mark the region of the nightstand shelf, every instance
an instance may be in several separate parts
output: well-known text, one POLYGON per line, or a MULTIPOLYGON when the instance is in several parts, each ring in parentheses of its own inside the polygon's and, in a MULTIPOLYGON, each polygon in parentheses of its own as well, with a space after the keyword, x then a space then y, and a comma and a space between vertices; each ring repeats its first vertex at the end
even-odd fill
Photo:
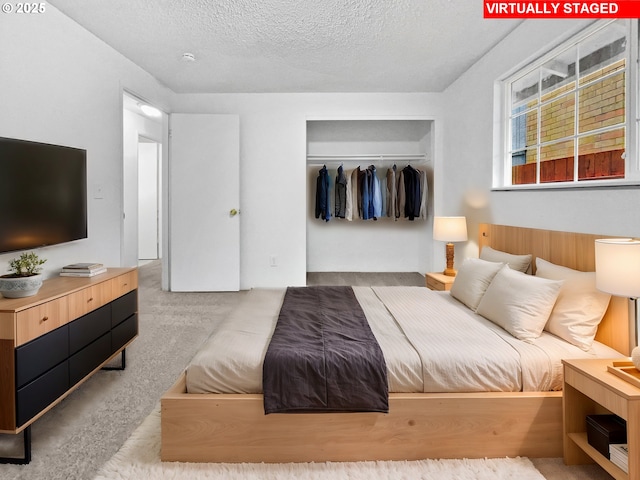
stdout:
POLYGON ((564 461, 567 465, 596 462, 617 480, 640 480, 640 406, 640 389, 608 372, 606 367, 612 364, 612 360, 600 359, 582 359, 578 360, 564 360, 563 420, 564 436, 564 461), (627 441, 629 449, 629 474, 623 471, 588 443, 586 429, 586 416, 593 414, 606 414, 613 413, 627 421, 627 441))
POLYGON ((449 291, 451 288, 455 280, 455 276, 447 276, 440 272, 432 272, 425 275, 426 287, 432 290, 443 291, 449 291))
POLYGON ((585 431, 580 433, 569 433, 568 437, 588 455, 592 459, 597 463, 614 478, 620 480, 625 480, 629 477, 624 471, 614 464, 588 443, 587 434, 585 431))

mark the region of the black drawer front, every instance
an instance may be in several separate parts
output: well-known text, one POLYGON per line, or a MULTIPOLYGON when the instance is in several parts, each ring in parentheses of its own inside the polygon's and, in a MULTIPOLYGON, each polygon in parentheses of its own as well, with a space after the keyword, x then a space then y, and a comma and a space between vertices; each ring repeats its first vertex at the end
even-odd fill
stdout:
POLYGON ((137 314, 134 314, 112 330, 112 353, 114 353, 138 334, 138 323, 137 314))
POLYGON ((32 382, 17 391, 16 399, 17 401, 17 425, 21 426, 44 409, 62 395, 69 389, 69 379, 68 362, 65 361, 32 382))
POLYGON ((70 386, 74 385, 84 378, 88 374, 97 367, 109 357, 111 353, 111 335, 107 333, 69 358, 69 374, 70 386))
POLYGON ((69 334, 70 354, 74 354, 107 332, 111 329, 111 305, 106 305, 74 321, 69 324, 69 334))
POLYGON ((112 311, 112 327, 114 327, 128 318, 133 314, 137 312, 137 289, 130 292, 115 300, 111 303, 112 311))
POLYGON ((69 343, 68 324, 61 327, 37 338, 26 344, 16 348, 16 383, 18 388, 24 385, 61 362, 67 359, 69 355, 69 343))

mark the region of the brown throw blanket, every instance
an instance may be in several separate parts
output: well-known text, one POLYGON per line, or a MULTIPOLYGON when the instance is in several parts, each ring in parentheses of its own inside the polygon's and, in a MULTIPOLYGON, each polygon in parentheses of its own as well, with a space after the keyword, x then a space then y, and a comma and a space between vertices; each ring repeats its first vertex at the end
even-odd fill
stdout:
POLYGON ((356 412, 388 412, 388 394, 387 371, 383 355, 351 287, 332 286, 288 287, 275 330, 267 351, 263 366, 264 414, 277 413, 356 412))

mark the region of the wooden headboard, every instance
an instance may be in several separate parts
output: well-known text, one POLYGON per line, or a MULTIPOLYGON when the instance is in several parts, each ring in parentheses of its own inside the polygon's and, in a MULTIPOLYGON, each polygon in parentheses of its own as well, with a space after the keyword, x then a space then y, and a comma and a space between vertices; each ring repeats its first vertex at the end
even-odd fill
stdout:
MULTIPOLYGON (((535 274, 535 259, 539 257, 555 264, 564 266, 581 271, 595 271, 595 239, 608 237, 603 235, 575 233, 488 224, 480 224, 478 243, 480 251, 485 245, 495 249, 514 254, 533 254, 532 265, 535 274)), ((626 298, 612 296, 608 309, 598 329, 596 340, 613 348, 625 355, 629 355, 629 337, 628 302, 626 298)))

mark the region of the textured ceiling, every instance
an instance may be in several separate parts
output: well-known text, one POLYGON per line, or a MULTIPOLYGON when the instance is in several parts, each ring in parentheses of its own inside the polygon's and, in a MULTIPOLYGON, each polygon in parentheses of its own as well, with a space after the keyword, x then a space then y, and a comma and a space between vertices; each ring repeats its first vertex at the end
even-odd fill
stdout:
POLYGON ((482 0, 116 0, 49 0, 50 3, 157 78, 161 82, 177 93, 248 92, 438 92, 443 90, 500 40, 518 25, 519 21, 482 19, 482 0), (181 57, 187 51, 196 57, 196 62, 185 62, 181 57))

